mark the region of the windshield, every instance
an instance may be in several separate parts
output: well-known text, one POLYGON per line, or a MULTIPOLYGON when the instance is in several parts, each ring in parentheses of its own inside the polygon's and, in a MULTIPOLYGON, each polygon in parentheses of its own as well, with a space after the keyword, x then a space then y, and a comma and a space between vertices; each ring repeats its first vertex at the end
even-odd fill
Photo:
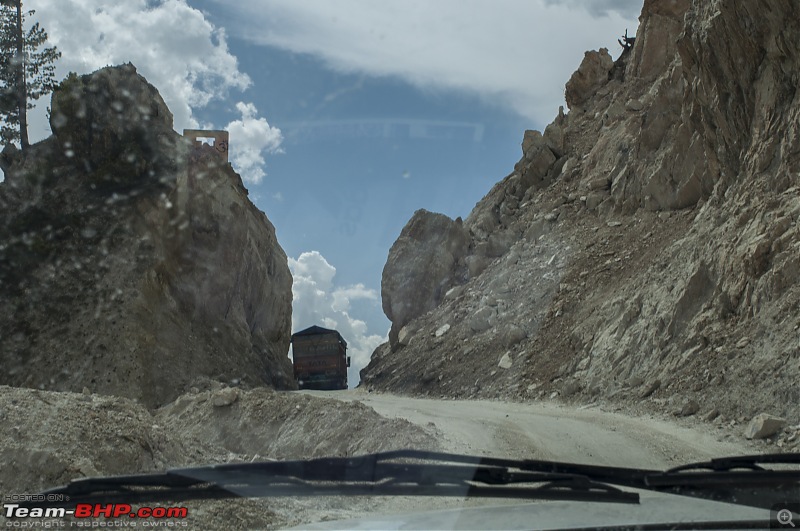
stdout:
MULTIPOLYGON (((0 6, 0 170, 0 447, 4 526, 46 525, 7 508, 28 496, 81 478, 149 473, 207 465, 357 456, 402 449, 664 471, 684 464, 727 456, 799 452, 800 438, 799 162, 797 76, 800 9, 794 3, 609 0, 396 1, 6 0, 0 6)), ((236 500, 190 500, 174 514, 90 515, 51 519, 67 526, 99 521, 239 529, 305 526, 331 520, 516 503, 520 500, 472 496, 411 496, 406 493, 380 496, 320 495, 236 500)), ((671 513, 690 522, 700 510, 680 498, 616 523, 663 522, 671 513)), ((730 519, 774 518, 763 504, 760 514, 730 512, 730 519)), ((563 526, 592 526, 590 513, 563 526)), ((453 526, 481 525, 461 516, 453 526)), ((569 502, 538 501, 545 508, 569 502)))

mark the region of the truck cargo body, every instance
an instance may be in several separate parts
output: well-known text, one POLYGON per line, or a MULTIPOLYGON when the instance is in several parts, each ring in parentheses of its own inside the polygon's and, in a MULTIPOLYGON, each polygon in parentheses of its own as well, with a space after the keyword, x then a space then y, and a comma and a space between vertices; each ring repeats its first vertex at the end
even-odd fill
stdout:
POLYGON ((292 335, 292 344, 294 375, 300 389, 320 389, 324 390, 347 389, 347 369, 349 365, 349 359, 346 355, 347 344, 337 331, 315 326, 292 335))

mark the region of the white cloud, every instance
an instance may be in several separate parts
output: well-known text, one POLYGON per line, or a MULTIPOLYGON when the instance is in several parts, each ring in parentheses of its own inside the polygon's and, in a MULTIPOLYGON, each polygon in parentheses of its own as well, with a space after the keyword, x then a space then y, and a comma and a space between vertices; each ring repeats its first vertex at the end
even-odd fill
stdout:
POLYGON ((443 0, 384 0, 377 2, 366 0, 242 0, 234 3, 225 2, 225 6, 237 14, 238 34, 254 42, 320 57, 334 69, 377 76, 397 76, 419 87, 457 89, 480 95, 499 105, 504 105, 540 123, 549 122, 563 101, 563 85, 580 62, 586 50, 606 46, 614 53, 618 48, 616 39, 627 28, 636 28, 636 12, 629 8, 633 0, 620 0, 618 9, 608 0, 596 9, 591 2, 579 0, 556 4, 553 0, 443 0))
POLYGON ((642 7, 642 0, 545 0, 547 5, 567 5, 585 10, 594 16, 608 16, 612 13, 617 13, 624 17, 632 19, 638 16, 642 7))
MULTIPOLYGON (((228 50, 225 31, 212 25, 200 11, 189 6, 185 0, 129 0, 114 2, 95 0, 28 0, 24 7, 37 10, 33 20, 39 21, 49 34, 49 43, 57 46, 63 55, 57 63, 57 76, 60 80, 70 71, 85 74, 106 66, 131 62, 144 77, 157 88, 174 115, 174 125, 177 130, 201 127, 192 111, 204 107, 214 100, 225 100, 231 90, 243 91, 251 85, 250 77, 239 70, 238 61, 228 50)), ((264 118, 258 118, 254 105, 240 102, 236 106, 242 118, 229 123, 232 162, 243 175, 245 181, 257 183, 264 177, 262 152, 277 152, 282 138, 279 129, 270 126, 264 118)), ((47 103, 41 102, 31 114, 30 136, 32 140, 42 139, 50 133, 45 114, 47 103)), ((202 127, 213 130, 213 124, 203 123, 202 127)))
POLYGON ((230 155, 232 164, 242 176, 244 181, 259 184, 265 175, 263 168, 265 163, 263 152, 276 153, 281 151, 280 146, 283 139, 280 129, 270 126, 266 119, 257 117, 257 110, 254 104, 239 102, 235 106, 241 114, 241 119, 230 122, 226 128, 230 135, 230 155))
POLYGON ((362 283, 360 283, 347 287, 335 289, 332 294, 333 301, 332 308, 336 311, 346 311, 350 309, 350 301, 360 299, 377 300, 378 296, 375 290, 366 288, 362 283))
MULTIPOLYGON (((239 71, 236 57, 228 51, 225 32, 207 21, 202 13, 186 4, 185 0, 127 0, 123 2, 103 2, 96 0, 29 0, 24 6, 37 10, 34 19, 40 22, 49 34, 49 43, 57 46, 63 55, 57 63, 57 76, 62 79, 70 70, 83 75, 105 66, 132 62, 140 73, 157 88, 174 115, 176 129, 198 127, 198 122, 192 115, 192 108, 205 107, 212 99, 225 97, 230 89, 245 90, 251 83, 250 77, 239 71)), ((48 135, 49 130, 37 131, 39 137, 48 135)))
POLYGON ((298 331, 313 325, 317 325, 338 330, 348 343, 348 353, 351 357, 351 365, 348 376, 350 385, 354 386, 359 380, 358 372, 369 362, 372 353, 378 345, 387 340, 387 336, 370 333, 366 322, 350 314, 352 300, 368 300, 375 301, 375 311, 380 311, 379 295, 376 290, 366 288, 362 283, 349 286, 336 286, 333 281, 337 270, 317 251, 303 252, 297 259, 289 258, 289 266, 293 276, 293 304, 292 327, 293 331, 298 331))
POLYGON ((330 265, 327 261, 318 251, 303 252, 296 260, 292 258, 288 259, 290 269, 294 278, 295 285, 302 283, 306 283, 310 286, 318 287, 320 291, 329 291, 332 287, 332 280, 336 273, 336 268, 330 265))

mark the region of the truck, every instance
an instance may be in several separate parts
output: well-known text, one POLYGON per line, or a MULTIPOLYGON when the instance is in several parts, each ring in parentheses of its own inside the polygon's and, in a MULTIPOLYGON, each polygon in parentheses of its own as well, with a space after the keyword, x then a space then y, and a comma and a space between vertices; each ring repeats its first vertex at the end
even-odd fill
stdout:
POLYGON ((291 338, 294 376, 300 389, 335 390, 348 388, 347 370, 350 365, 350 357, 346 355, 347 343, 338 331, 317 326, 313 326, 293 334, 291 338))

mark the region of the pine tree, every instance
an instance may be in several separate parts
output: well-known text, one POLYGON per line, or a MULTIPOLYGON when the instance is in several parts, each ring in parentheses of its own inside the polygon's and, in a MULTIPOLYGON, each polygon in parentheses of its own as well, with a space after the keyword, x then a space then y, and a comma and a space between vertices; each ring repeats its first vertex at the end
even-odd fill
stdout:
POLYGON ((32 16, 36 11, 30 10, 25 13, 22 9, 22 0, 0 0, 0 111, 2 143, 6 144, 19 140, 23 150, 29 146, 27 127, 27 111, 34 107, 33 101, 51 92, 55 87, 55 62, 61 55, 55 46, 42 48, 48 37, 46 32, 37 22, 25 33, 24 26, 26 18, 32 16))

